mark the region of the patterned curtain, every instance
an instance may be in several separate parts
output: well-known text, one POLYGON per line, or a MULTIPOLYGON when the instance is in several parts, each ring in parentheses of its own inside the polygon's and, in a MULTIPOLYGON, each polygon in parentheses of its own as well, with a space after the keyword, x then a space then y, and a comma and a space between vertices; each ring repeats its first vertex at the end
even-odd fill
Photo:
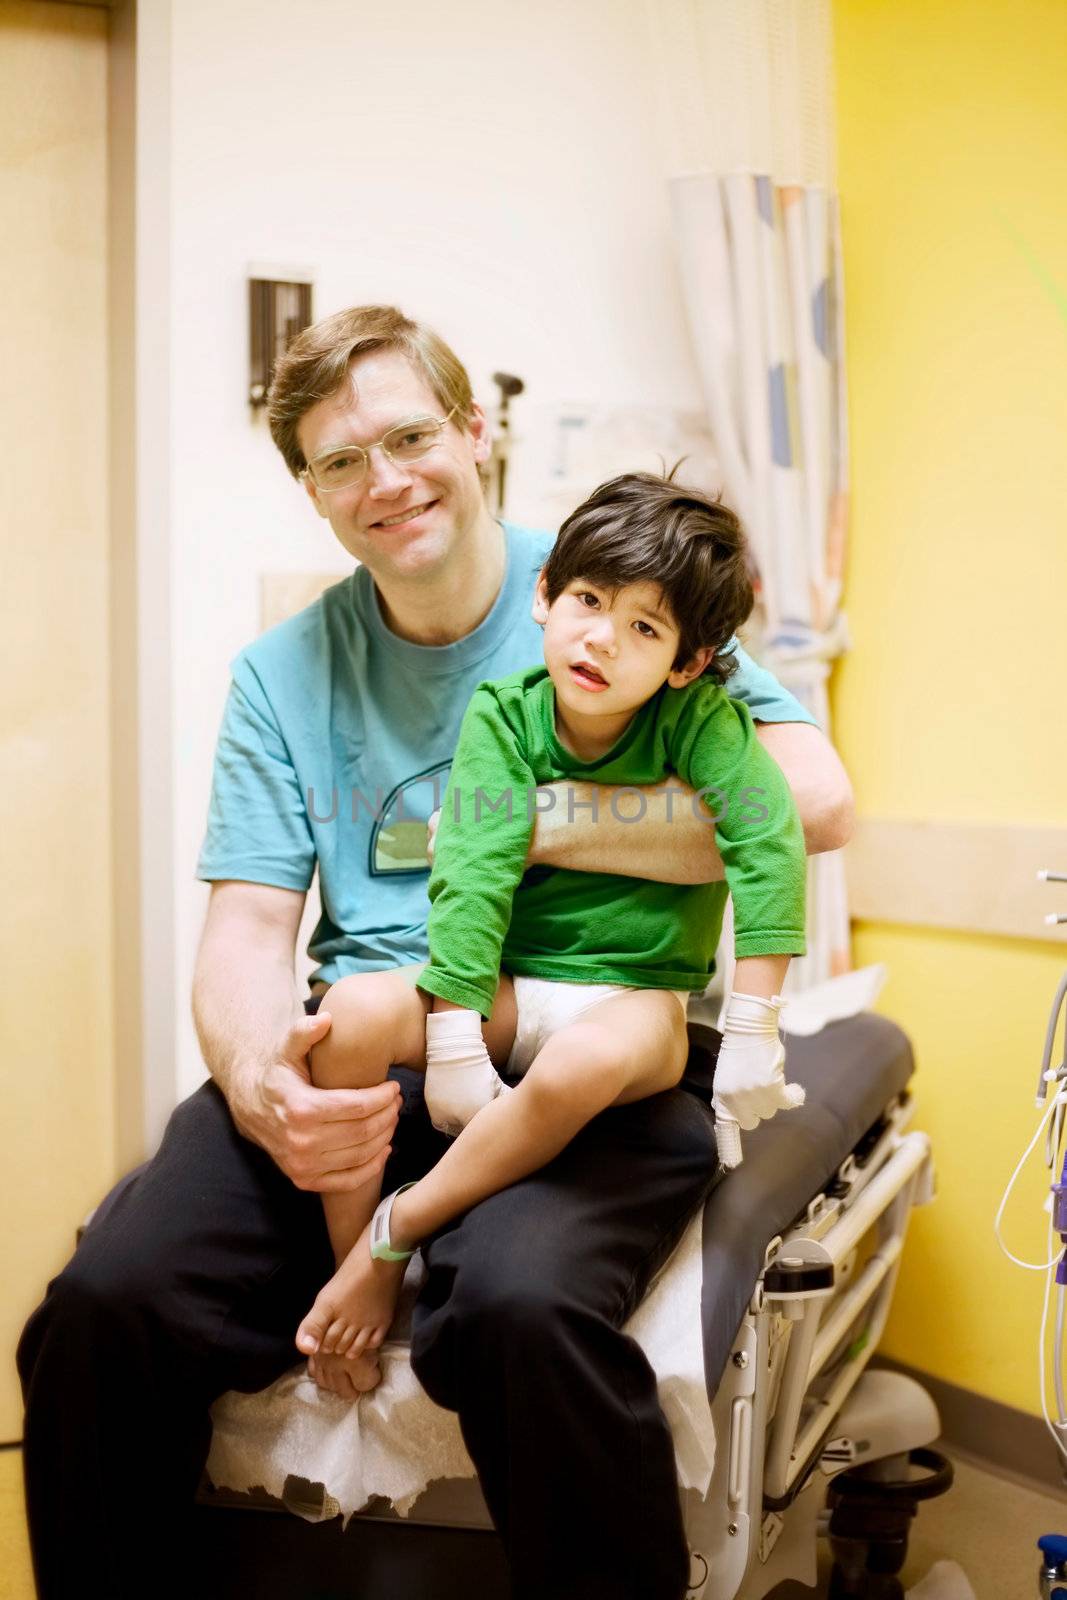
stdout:
MULTIPOLYGON (((776 183, 764 175, 738 174, 684 176, 670 183, 688 317, 727 497, 746 523, 758 569, 758 630, 749 641, 755 653, 830 732, 827 682, 832 664, 848 643, 840 602, 848 506, 848 468, 839 223, 836 199, 822 187, 776 183)), ((849 928, 843 860, 835 853, 812 858, 809 865, 808 957, 792 962, 788 991, 797 991, 850 969, 849 928)))

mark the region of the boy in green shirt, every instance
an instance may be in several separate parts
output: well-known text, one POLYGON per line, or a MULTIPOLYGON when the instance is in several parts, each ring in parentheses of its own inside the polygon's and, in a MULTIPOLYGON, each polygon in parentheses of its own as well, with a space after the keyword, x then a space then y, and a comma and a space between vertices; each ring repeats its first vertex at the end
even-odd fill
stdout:
POLYGON ((753 606, 742 528, 728 508, 666 480, 630 474, 602 486, 565 522, 538 581, 533 614, 545 630, 545 664, 477 688, 464 719, 441 817, 430 884, 429 963, 412 986, 395 972, 344 978, 325 997, 333 1027, 311 1061, 314 1081, 337 1086, 340 1051, 349 1087, 380 1081, 390 1064, 426 1068, 426 1101, 436 1126, 459 1136, 431 1172, 374 1207, 358 1193, 323 1197, 339 1267, 298 1329, 297 1347, 308 1355, 372 1354, 388 1331, 404 1266, 416 1243, 480 1201, 547 1163, 599 1112, 676 1086, 687 1061, 686 999, 707 987, 728 891, 733 895, 737 965, 716 1075, 715 1104, 725 1165, 741 1159, 737 1131, 804 1097, 784 1081, 778 997, 790 955, 804 952, 805 849, 788 784, 756 739, 748 709, 725 693, 733 662, 723 651, 753 606), (525 866, 540 788, 570 777, 606 785, 648 786, 675 775, 695 788, 715 828, 727 882, 682 885, 525 866), (514 1090, 503 1082, 497 1065, 522 1076, 514 1090))

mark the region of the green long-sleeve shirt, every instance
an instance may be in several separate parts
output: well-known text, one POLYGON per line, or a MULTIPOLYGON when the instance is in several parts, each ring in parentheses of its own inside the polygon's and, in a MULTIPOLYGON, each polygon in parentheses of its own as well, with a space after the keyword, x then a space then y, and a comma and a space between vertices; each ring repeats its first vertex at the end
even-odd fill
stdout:
MULTIPOLYGON (((479 685, 465 713, 440 820, 430 881, 429 966, 419 977, 420 988, 489 1016, 500 971, 567 982, 702 991, 712 971, 727 893, 733 896, 737 955, 803 954, 806 860, 802 830, 790 790, 779 769, 758 742, 749 712, 717 683, 702 677, 679 691, 665 686, 637 714, 613 748, 595 761, 581 761, 562 746, 556 733, 554 687, 543 665, 479 685), (624 876, 524 866, 533 827, 536 788, 566 779, 639 787, 662 784, 673 773, 707 797, 706 814, 724 862, 727 883, 677 885, 624 876)), ((635 794, 616 801, 618 816, 637 815, 643 804, 635 794)), ((571 820, 581 822, 589 814, 576 809, 571 795, 571 820)))

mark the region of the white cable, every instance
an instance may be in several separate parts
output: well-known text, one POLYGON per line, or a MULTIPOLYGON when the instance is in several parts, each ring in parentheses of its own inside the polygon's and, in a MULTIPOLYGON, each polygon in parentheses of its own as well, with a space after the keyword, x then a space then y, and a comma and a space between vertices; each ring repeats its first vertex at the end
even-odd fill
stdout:
POLYGON ((1038 1336, 1039 1386, 1043 1419, 1054 1444, 1063 1467, 1067 1467, 1067 1409, 1065 1402, 1063 1360, 1066 1286, 1059 1283, 1054 1343, 1051 1356, 1058 1413, 1057 1421, 1053 1423, 1048 1404, 1048 1361, 1046 1351, 1051 1291, 1059 1263, 1067 1258, 1067 1246, 1057 1227, 1055 1188, 1060 1147, 1063 1138, 1067 1097, 1064 1075, 1067 1071, 1067 1021, 1065 1025, 1065 1056, 1061 1068, 1052 1070, 1050 1064, 1056 1026, 1067 989, 1067 972, 1059 984, 1048 1026, 1038 1084, 1037 1103, 1040 1108, 1047 1084, 1059 1085, 1030 1142, 1009 1180, 996 1214, 994 1232, 999 1247, 1009 1260, 1026 1270, 1044 1271, 1046 1277, 1038 1336), (1045 1162, 1052 1174, 1053 1192, 1046 1203, 1048 1222, 1047 1245, 1049 1260, 1042 1264, 1022 1261, 1008 1249, 1001 1235, 1001 1223, 1012 1191, 1022 1169, 1047 1127, 1045 1162), (1053 1251, 1054 1237, 1058 1247, 1053 1251))
MULTIPOLYGON (((1015 1264, 1023 1269, 1047 1272, 1056 1266, 1062 1251, 1058 1251, 1050 1261, 1043 1263, 1032 1263, 1019 1259, 1008 1249, 1001 1235, 1001 1221, 1011 1193, 1022 1169, 1042 1134, 1050 1118, 1061 1103, 1067 1103, 1067 1091, 1061 1090, 1053 1099, 1046 1110, 1030 1143, 1017 1165, 1007 1185, 995 1218, 994 1231, 997 1242, 1003 1253, 1015 1264)), ((1050 1220, 1050 1249, 1052 1229, 1050 1220)))
MULTIPOLYGON (((1047 1132, 1045 1159, 1046 1163, 1055 1178, 1055 1172, 1058 1152, 1062 1143, 1064 1114, 1064 1098, 1062 1094, 1056 1097, 1059 1103, 1053 1102, 1054 1108, 1053 1116, 1047 1132)), ((1056 1081, 1056 1074, 1050 1074, 1050 1081, 1056 1081)))
MULTIPOLYGON (((1043 1417, 1049 1432, 1063 1462, 1067 1466, 1067 1445, 1050 1416, 1047 1395, 1047 1365, 1045 1357, 1045 1344, 1051 1286, 1055 1271, 1048 1271, 1046 1280, 1038 1346, 1040 1391, 1043 1417)), ((1050 1250, 1053 1236, 1053 1223, 1050 1217, 1048 1234, 1050 1250)))

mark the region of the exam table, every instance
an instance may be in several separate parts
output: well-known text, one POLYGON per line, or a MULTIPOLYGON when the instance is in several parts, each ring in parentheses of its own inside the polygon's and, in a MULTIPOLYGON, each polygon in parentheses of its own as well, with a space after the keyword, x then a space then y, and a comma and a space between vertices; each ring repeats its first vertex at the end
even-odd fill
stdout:
MULTIPOLYGON (((894 1600, 915 1502, 947 1488, 952 1468, 929 1447, 940 1431, 936 1408, 920 1386, 902 1374, 868 1369, 887 1317, 911 1208, 933 1198, 929 1139, 908 1129, 913 1052, 899 1026, 867 1013, 829 1024, 817 1035, 787 1039, 787 1075, 806 1086, 807 1103, 745 1135, 745 1161, 716 1186, 630 1326, 658 1373, 661 1400, 674 1432, 691 1558, 689 1600, 759 1600, 787 1579, 815 1585, 817 1535, 828 1532, 836 1560, 830 1594, 894 1600), (677 1334, 680 1304, 688 1343, 677 1334)), ((377 1436, 358 1408, 312 1392, 299 1367, 261 1396, 224 1396, 214 1411, 216 1441, 196 1516, 196 1540, 208 1597, 309 1595, 384 1600, 410 1594, 422 1600, 504 1600, 509 1591, 503 1559, 454 1419, 415 1390, 402 1337, 391 1336, 384 1391, 425 1407, 410 1437, 433 1440, 432 1481, 410 1476, 414 1463, 382 1463, 391 1436, 403 1437, 402 1411, 383 1412, 377 1436), (317 1415, 291 1426, 299 1395, 317 1415), (362 1452, 364 1477, 348 1470, 362 1452)), ((692 1023, 688 1086, 709 1098, 718 1035, 692 1023)), ((575 1529, 576 1538, 596 1538, 595 1530, 575 1529)))

